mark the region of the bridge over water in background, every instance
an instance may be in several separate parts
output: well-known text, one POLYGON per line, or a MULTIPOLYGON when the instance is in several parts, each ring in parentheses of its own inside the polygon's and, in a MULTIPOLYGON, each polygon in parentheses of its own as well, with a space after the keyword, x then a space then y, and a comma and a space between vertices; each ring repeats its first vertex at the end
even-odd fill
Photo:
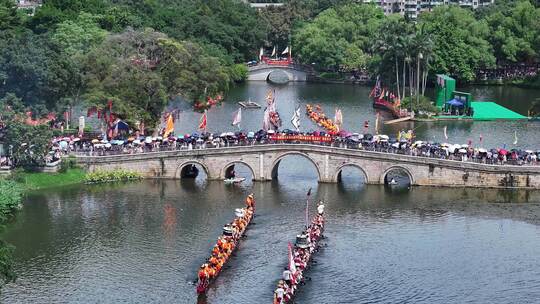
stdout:
POLYGON ((289 81, 304 82, 314 75, 313 69, 309 66, 297 64, 260 64, 248 67, 248 81, 267 81, 271 74, 280 74, 279 77, 287 78, 289 81))
POLYGON ((532 189, 540 189, 540 166, 528 166, 496 165, 378 152, 310 144, 262 144, 250 146, 241 146, 187 150, 179 150, 133 154, 97 156, 77 156, 77 162, 90 171, 119 169, 137 171, 149 178, 180 178, 188 176, 195 164, 204 170, 209 180, 224 180, 235 164, 242 164, 248 167, 252 174, 254 181, 269 181, 278 177, 279 165, 284 158, 291 155, 302 156, 312 163, 316 170, 319 182, 335 183, 339 182, 342 170, 347 167, 354 167, 360 169, 367 184, 387 184, 392 172, 399 171, 407 175, 411 185, 426 186, 515 188, 532 189))

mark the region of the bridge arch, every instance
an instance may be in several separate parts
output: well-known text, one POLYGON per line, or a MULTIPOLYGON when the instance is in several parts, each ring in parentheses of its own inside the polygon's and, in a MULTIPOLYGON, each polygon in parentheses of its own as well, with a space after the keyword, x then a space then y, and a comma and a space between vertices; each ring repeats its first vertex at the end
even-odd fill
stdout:
POLYGON ((229 168, 236 164, 241 164, 247 167, 250 171, 252 175, 252 179, 256 179, 255 171, 251 165, 246 162, 242 161, 232 161, 228 163, 222 168, 220 175, 220 179, 226 179, 229 168))
POLYGON ((189 167, 187 166, 196 165, 197 165, 201 167, 205 173, 208 180, 210 177, 210 172, 207 166, 207 165, 202 162, 191 160, 190 161, 186 161, 178 165, 174 176, 179 179, 187 177, 183 174, 187 174, 185 170, 189 167))
POLYGON ((290 81, 296 81, 303 82, 307 81, 307 72, 301 69, 289 66, 276 66, 266 65, 264 66, 257 66, 249 68, 248 79, 246 80, 253 81, 267 81, 271 73, 275 71, 281 71, 285 73, 290 81))
POLYGON ((345 163, 337 168, 333 177, 333 182, 340 182, 342 171, 344 168, 348 167, 352 167, 358 169, 361 173, 364 179, 366 185, 370 179, 369 180, 369 176, 366 170, 365 170, 359 165, 352 163, 345 163))
POLYGON ((407 176, 409 180, 411 186, 415 184, 415 181, 414 176, 408 168, 404 166, 398 165, 394 165, 389 167, 381 174, 380 179, 380 184, 386 185, 387 183, 387 174, 393 171, 400 171, 404 172, 407 176))
POLYGON ((270 174, 271 174, 269 179, 276 179, 278 176, 278 171, 279 165, 282 160, 288 156, 301 156, 306 159, 310 161, 314 166, 316 170, 317 174, 318 181, 321 181, 322 176, 320 167, 314 159, 308 155, 308 154, 296 151, 290 151, 279 155, 273 162, 271 167, 270 174))

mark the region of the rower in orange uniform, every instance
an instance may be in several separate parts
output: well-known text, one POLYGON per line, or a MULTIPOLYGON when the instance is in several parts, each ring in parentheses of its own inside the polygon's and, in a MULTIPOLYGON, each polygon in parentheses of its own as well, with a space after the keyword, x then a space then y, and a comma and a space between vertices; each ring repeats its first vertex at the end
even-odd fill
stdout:
POLYGON ((246 199, 246 205, 249 209, 250 208, 254 209, 255 207, 255 202, 254 195, 252 192, 246 199))

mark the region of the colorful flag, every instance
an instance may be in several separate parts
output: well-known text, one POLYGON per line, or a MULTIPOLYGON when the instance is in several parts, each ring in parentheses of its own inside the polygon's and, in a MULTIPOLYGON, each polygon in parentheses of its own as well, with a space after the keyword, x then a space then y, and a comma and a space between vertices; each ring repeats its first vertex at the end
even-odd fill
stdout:
POLYGON ((205 109, 205 111, 201 117, 200 119, 198 128, 202 130, 206 131, 207 125, 207 112, 205 109))
POLYGON ((293 247, 290 241, 288 244, 288 267, 293 276, 296 274, 296 266, 294 260, 293 251, 292 249, 293 247))
POLYGON ((300 107, 298 107, 294 112, 292 117, 291 122, 297 131, 299 131, 300 123, 300 107))
POLYGON ((240 128, 240 124, 242 119, 242 114, 241 109, 240 107, 234 116, 232 124, 234 126, 238 126, 238 128, 240 128))
POLYGON ((164 137, 168 137, 173 131, 174 133, 174 121, 172 113, 170 113, 167 119, 165 130, 163 136, 164 137))
POLYGON ((334 122, 337 127, 338 127, 338 131, 340 130, 343 123, 343 118, 341 110, 336 108, 335 113, 334 122))

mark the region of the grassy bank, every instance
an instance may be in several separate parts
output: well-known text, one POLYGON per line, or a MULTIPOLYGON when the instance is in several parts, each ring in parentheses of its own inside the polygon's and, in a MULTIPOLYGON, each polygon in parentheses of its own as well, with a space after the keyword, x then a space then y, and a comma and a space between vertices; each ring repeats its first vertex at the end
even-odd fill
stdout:
POLYGON ((36 190, 48 188, 59 187, 76 184, 83 183, 86 175, 85 171, 79 168, 71 168, 64 172, 54 173, 39 173, 19 171, 14 173, 12 179, 21 185, 26 190, 36 190))

